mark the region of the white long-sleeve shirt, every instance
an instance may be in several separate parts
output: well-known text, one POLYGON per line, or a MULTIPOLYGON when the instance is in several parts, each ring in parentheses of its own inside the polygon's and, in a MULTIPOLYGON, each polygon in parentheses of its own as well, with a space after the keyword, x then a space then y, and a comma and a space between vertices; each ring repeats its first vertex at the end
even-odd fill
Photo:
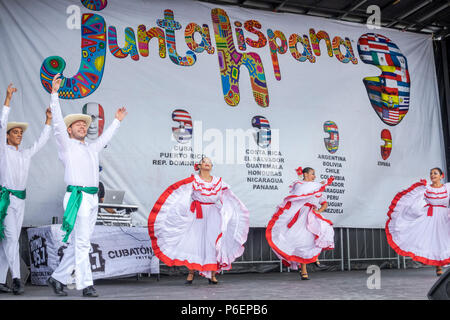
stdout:
POLYGON ((53 118, 52 122, 57 145, 59 159, 63 162, 65 169, 64 181, 68 185, 87 187, 98 187, 99 183, 99 159, 98 154, 110 140, 116 131, 120 126, 120 121, 116 118, 97 140, 91 143, 85 142, 70 138, 62 114, 57 93, 51 95, 51 100, 50 107, 52 112, 53 118))
POLYGON ((10 111, 10 107, 6 106, 3 106, 0 124, 0 185, 12 190, 22 190, 26 189, 26 185, 31 159, 45 144, 49 139, 51 127, 46 124, 38 139, 30 148, 24 149, 20 147, 17 149, 13 146, 7 144, 6 140, 7 134, 7 128, 8 118, 10 111))

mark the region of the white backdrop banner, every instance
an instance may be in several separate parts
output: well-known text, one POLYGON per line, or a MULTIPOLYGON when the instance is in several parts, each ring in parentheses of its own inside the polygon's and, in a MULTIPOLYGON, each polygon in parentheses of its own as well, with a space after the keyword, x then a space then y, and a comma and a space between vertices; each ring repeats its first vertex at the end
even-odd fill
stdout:
MULTIPOLYGON (((31 122, 22 144, 29 145, 42 130, 52 76, 60 71, 64 78, 59 94, 64 115, 81 112, 92 115, 94 120, 88 134, 89 140, 98 137, 111 122, 118 107, 126 106, 130 113, 101 155, 102 172, 100 177, 108 189, 126 190, 125 203, 138 205, 140 209, 134 216, 134 224, 145 225, 150 211, 159 195, 171 184, 193 174, 193 163, 205 155, 213 159, 213 174, 221 176, 250 210, 251 227, 265 227, 293 181, 297 178, 295 170, 298 166, 315 168, 318 181, 333 175, 337 179, 326 191, 329 205, 324 217, 343 227, 384 227, 389 204, 396 193, 421 178, 428 178, 429 169, 436 166, 444 167, 445 159, 431 36, 386 29, 372 29, 365 25, 307 16, 252 10, 193 1, 89 0, 0 0, 0 36, 3 45, 0 51, 0 87, 5 88, 12 81, 19 89, 12 101, 11 120, 31 122)), ((53 216, 61 216, 64 191, 62 164, 58 160, 54 138, 33 159, 28 183, 25 225, 47 225, 53 216)))
MULTIPOLYGON (((93 280, 98 279, 109 278, 140 273, 144 273, 159 274, 159 259, 154 256, 150 240, 148 236, 146 228, 102 226, 96 226, 91 239, 91 247, 89 255, 93 280)), ((64 233, 61 229, 61 225, 49 225, 36 228, 31 228, 27 229, 29 245, 31 273, 31 280, 33 284, 40 285, 45 285, 47 280, 59 264, 63 257, 68 244, 62 242, 64 233)))

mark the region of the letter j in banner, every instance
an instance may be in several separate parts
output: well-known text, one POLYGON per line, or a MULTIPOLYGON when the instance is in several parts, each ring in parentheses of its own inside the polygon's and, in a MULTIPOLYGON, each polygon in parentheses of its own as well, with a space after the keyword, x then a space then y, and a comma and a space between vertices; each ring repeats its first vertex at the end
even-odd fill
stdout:
POLYGON ((51 92, 52 80, 57 73, 61 73, 62 77, 61 87, 58 93, 60 98, 65 99, 77 99, 86 97, 93 93, 100 85, 104 70, 106 53, 106 23, 102 16, 95 14, 83 14, 81 29, 82 34, 81 45, 81 61, 78 73, 71 78, 67 78, 63 74, 66 64, 65 60, 58 56, 52 56, 45 59, 41 67, 40 74, 41 82, 46 91, 51 92))

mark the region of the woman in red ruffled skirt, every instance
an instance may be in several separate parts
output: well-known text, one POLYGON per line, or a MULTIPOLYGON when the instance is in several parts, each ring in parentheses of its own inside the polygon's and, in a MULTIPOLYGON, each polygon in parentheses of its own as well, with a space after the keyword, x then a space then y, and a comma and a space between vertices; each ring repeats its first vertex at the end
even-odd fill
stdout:
POLYGON ((328 207, 323 192, 327 186, 331 184, 334 179, 333 177, 329 178, 327 182, 320 183, 314 182, 315 178, 315 173, 314 169, 308 167, 303 169, 301 167, 296 170, 300 178, 303 174, 303 180, 297 180, 290 187, 290 195, 284 198, 283 202, 277 207, 277 210, 268 224, 266 231, 266 237, 270 246, 279 258, 282 259, 283 264, 297 271, 299 263, 301 266, 301 280, 308 280, 309 278, 307 273, 306 264, 313 263, 318 263, 317 258, 323 250, 329 250, 334 248, 334 231, 332 226, 332 222, 322 217, 321 213, 328 207))
POLYGON ((230 270, 232 262, 243 254, 249 228, 249 213, 246 207, 234 194, 222 178, 211 175, 212 165, 210 158, 204 158, 195 168, 198 173, 169 186, 158 199, 150 214, 148 222, 149 232, 154 252, 157 257, 168 266, 185 266, 190 270, 186 283, 192 284, 195 270, 208 279, 210 284, 217 284, 216 273, 222 270, 230 270))
POLYGON ((450 263, 450 214, 449 205, 450 183, 443 184, 441 181, 445 176, 440 168, 434 168, 430 170, 431 184, 427 185, 426 179, 414 184, 407 189, 400 192, 396 195, 392 201, 387 214, 388 218, 385 228, 388 242, 393 249, 400 255, 409 257, 424 264, 436 266, 436 273, 438 276, 442 274, 442 267, 450 263))

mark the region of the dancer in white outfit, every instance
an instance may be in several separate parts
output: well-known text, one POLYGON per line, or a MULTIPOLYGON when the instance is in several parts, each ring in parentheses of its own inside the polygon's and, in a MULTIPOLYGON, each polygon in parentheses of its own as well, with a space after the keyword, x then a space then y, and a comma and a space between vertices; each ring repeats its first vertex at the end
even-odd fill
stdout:
POLYGON ((95 226, 98 209, 99 161, 99 153, 109 141, 119 127, 121 122, 127 114, 125 107, 117 110, 114 121, 98 139, 91 143, 84 142, 91 119, 90 115, 78 114, 68 115, 63 119, 59 103, 58 96, 61 80, 58 73, 54 78, 52 83, 51 106, 54 120, 53 126, 56 139, 59 158, 63 162, 65 169, 64 180, 68 187, 64 199, 64 206, 65 210, 62 228, 66 233, 63 241, 69 240, 69 244, 59 265, 47 282, 57 295, 68 295, 63 289, 64 285, 74 285, 77 290, 83 290, 83 296, 90 297, 97 297, 98 295, 93 285, 91 266, 89 257, 90 243, 90 238, 95 226))
POLYGON ((8 267, 11 271, 13 280, 13 292, 15 295, 24 293, 24 287, 20 279, 19 239, 23 221, 24 215, 26 191, 26 185, 31 159, 46 143, 49 138, 51 129, 50 124, 52 116, 49 108, 47 109, 45 126, 38 140, 29 149, 22 149, 20 146, 24 131, 29 127, 27 123, 12 122, 7 123, 10 110, 10 101, 13 95, 18 90, 9 84, 5 101, 2 112, 0 124, 0 292, 8 292, 12 291, 5 284, 7 275, 8 267))
POLYGON ((220 177, 210 176, 212 165, 210 158, 203 158, 197 168, 200 173, 177 182, 166 189, 156 202, 149 216, 148 225, 153 249, 156 256, 168 266, 186 266, 190 271, 186 283, 191 284, 194 277, 194 270, 198 270, 202 276, 208 278, 210 284, 217 284, 216 273, 222 270, 230 270, 232 262, 243 254, 244 248, 243 246, 247 239, 249 227, 249 213, 245 206, 234 194, 226 183, 220 177))
POLYGON ((314 169, 308 167, 303 169, 300 166, 297 170, 299 177, 303 174, 303 180, 297 180, 290 187, 290 195, 285 198, 269 222, 266 231, 266 237, 270 246, 279 258, 282 259, 283 264, 297 271, 299 263, 301 266, 301 280, 309 280, 306 267, 306 264, 317 262, 318 257, 322 250, 330 250, 334 248, 334 231, 332 226, 332 222, 322 217, 321 213, 328 207, 323 192, 327 186, 331 184, 334 179, 332 176, 326 183, 314 182, 315 178, 315 173, 314 169))
POLYGON ((450 263, 450 212, 449 207, 450 183, 440 183, 445 176, 440 168, 433 168, 430 172, 431 184, 427 185, 426 180, 422 180, 414 184, 407 189, 400 192, 396 195, 392 201, 387 214, 388 218, 385 228, 388 242, 393 249, 400 255, 409 257, 424 264, 436 266, 436 273, 438 276, 442 274, 442 267, 450 263))

